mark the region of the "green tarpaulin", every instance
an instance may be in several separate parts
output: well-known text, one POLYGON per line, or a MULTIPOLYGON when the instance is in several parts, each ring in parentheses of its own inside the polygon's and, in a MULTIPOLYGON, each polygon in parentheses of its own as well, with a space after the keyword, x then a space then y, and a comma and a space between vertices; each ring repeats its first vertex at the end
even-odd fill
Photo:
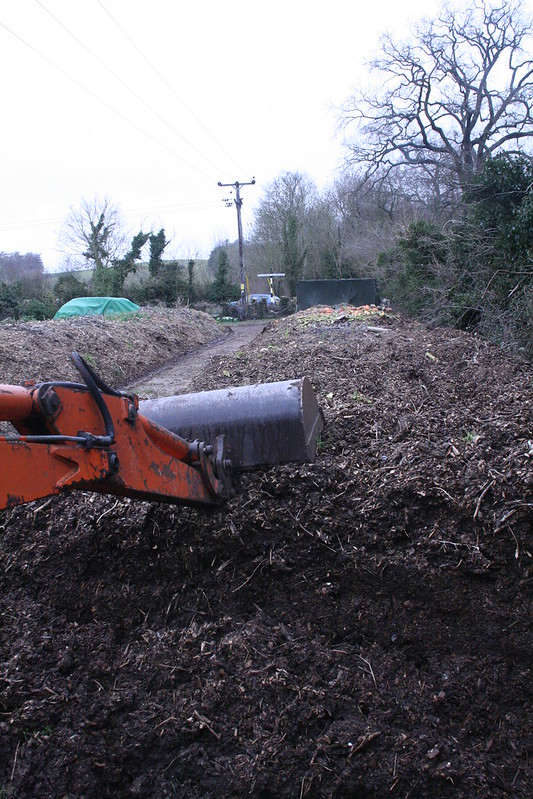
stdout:
POLYGON ((75 316, 102 315, 108 316, 132 313, 141 310, 139 306, 125 298, 109 297, 83 297, 70 300, 59 309, 53 319, 63 319, 75 316))

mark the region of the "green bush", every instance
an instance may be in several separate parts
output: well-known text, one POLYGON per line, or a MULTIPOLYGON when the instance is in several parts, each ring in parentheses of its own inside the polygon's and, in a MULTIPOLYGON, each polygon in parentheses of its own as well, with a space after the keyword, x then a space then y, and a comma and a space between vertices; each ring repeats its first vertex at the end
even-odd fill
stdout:
POLYGON ((221 249, 218 254, 216 271, 214 280, 210 287, 209 296, 210 301, 216 303, 234 301, 239 299, 241 295, 240 289, 232 284, 228 280, 229 262, 229 258, 226 250, 221 249))
POLYGON ((53 292, 61 304, 62 305, 74 298, 88 296, 88 289, 86 284, 74 276, 73 272, 60 275, 53 288, 53 292))
POLYGON ((22 291, 20 283, 6 283, 0 280, 0 319, 11 318, 18 319, 20 315, 20 304, 22 300, 22 291))
POLYGON ((20 316, 26 320, 34 320, 41 321, 51 319, 54 315, 58 308, 58 302, 51 291, 44 291, 39 298, 23 299, 20 305, 20 316))
POLYGON ((174 305, 180 302, 185 302, 189 291, 188 281, 184 277, 182 269, 177 261, 168 261, 160 264, 157 274, 153 275, 138 285, 131 287, 128 293, 128 297, 138 304, 143 305, 158 303, 162 303, 166 305, 174 305))

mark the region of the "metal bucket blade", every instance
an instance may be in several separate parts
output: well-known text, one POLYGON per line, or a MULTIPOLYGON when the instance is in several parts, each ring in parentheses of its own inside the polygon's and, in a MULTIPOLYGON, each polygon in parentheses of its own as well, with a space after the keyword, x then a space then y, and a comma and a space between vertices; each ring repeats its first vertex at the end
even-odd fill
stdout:
POLYGON ((324 427, 324 418, 309 380, 305 377, 301 379, 180 395, 140 402, 140 412, 153 421, 188 440, 198 439, 210 443, 219 435, 224 435, 225 447, 234 469, 246 470, 289 462, 309 462, 315 459, 317 439, 324 427))

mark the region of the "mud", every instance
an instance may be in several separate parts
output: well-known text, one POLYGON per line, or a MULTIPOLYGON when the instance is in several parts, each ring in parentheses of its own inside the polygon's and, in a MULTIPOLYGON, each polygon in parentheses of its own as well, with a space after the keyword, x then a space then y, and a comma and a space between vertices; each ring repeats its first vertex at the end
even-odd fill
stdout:
MULTIPOLYGON (((327 424, 314 464, 279 467, 242 476, 236 497, 214 512, 80 494, 44 500, 0 514, 0 795, 20 799, 219 797, 358 799, 528 799, 532 795, 533 373, 530 365, 511 359, 467 333, 427 329, 395 314, 343 314, 314 310, 271 324, 237 354, 214 356, 187 389, 198 390, 306 375, 313 381, 327 424)), ((115 353, 122 370, 130 349, 115 353)), ((139 328, 122 333, 133 343, 139 328)))

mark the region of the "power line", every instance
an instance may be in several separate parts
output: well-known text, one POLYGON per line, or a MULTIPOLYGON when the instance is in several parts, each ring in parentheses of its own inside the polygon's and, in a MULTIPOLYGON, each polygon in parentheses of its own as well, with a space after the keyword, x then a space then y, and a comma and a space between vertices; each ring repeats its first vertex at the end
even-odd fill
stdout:
POLYGON ((33 46, 26 41, 18 34, 11 29, 4 23, 0 21, 0 26, 6 30, 15 38, 25 46, 31 50, 72 82, 127 123, 159 146, 166 150, 183 163, 190 167, 211 182, 212 177, 180 155, 167 145, 162 142, 131 120, 94 92, 71 75, 65 70, 33 46))
POLYGON ((143 208, 131 209, 122 213, 126 214, 139 214, 143 213, 147 214, 164 212, 175 213, 187 213, 197 211, 204 211, 213 210, 219 207, 219 202, 205 201, 190 205, 178 206, 174 205, 148 208, 143 208))
MULTIPOLYGON (((219 207, 219 201, 200 201, 197 203, 179 205, 157 206, 145 208, 121 209, 121 214, 126 217, 138 214, 147 214, 163 212, 176 213, 185 213, 192 212, 209 211, 219 207)), ((4 222, 0 223, 0 232, 19 231, 17 230, 48 228, 51 226, 64 222, 65 216, 59 217, 43 218, 31 220, 19 220, 12 222, 4 222)))
POLYGON ((206 126, 202 121, 177 93, 175 89, 149 59, 132 38, 126 32, 103 4, 102 0, 97 0, 97 2, 117 27, 122 34, 150 67, 186 110, 222 151, 234 164, 241 171, 246 171, 243 168, 218 140, 206 126))
POLYGON ((218 171, 218 165, 205 155, 140 95, 128 84, 110 67, 81 40, 39 0, 34 0, 68 35, 92 57, 128 91, 177 136, 202 158, 218 171))
POLYGON ((3 232, 16 231, 20 229, 34 228, 46 228, 61 221, 62 218, 55 217, 53 218, 44 218, 33 220, 20 220, 12 222, 4 222, 0 223, 0 231, 3 232))

